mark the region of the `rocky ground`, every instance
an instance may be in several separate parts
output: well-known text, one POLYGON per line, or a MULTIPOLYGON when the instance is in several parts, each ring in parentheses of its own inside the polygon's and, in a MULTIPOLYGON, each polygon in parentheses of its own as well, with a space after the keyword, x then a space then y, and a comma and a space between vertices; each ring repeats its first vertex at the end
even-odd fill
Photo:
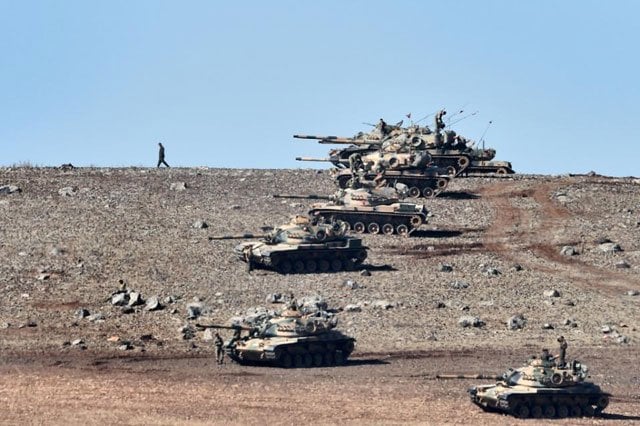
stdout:
POLYGON ((0 348, 2 355, 0 399, 8 409, 4 422, 42 422, 55 418, 61 422, 138 423, 258 423, 262 416, 270 424, 316 419, 322 423, 515 423, 511 418, 484 413, 469 403, 464 390, 474 381, 434 381, 436 372, 498 372, 547 346, 554 350, 556 337, 563 334, 569 342, 569 354, 592 366, 592 378, 615 394, 608 416, 594 422, 635 422, 640 414, 640 380, 635 365, 640 334, 640 179, 593 176, 519 176, 507 178, 457 178, 440 198, 424 201, 432 214, 428 224, 408 238, 364 235, 370 253, 365 265, 371 276, 353 272, 283 276, 267 270, 248 271, 230 254, 235 241, 209 241, 210 235, 261 231, 262 227, 285 223, 290 215, 305 213, 306 201, 273 199, 273 193, 327 194, 334 189, 328 173, 311 170, 144 169, 71 169, 0 168, 0 173, 0 230, 0 348), (288 370, 233 366, 216 367, 211 361, 212 346, 194 326, 196 321, 223 321, 263 304, 271 293, 292 293, 298 297, 319 295, 335 309, 351 308, 338 314, 340 329, 358 339, 351 365, 334 369, 288 370), (111 296, 123 282, 139 306, 113 306, 111 296))

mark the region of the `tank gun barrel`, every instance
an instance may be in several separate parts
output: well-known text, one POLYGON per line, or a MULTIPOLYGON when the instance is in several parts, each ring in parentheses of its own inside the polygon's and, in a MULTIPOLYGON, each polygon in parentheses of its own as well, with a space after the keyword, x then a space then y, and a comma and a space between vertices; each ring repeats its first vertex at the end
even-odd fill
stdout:
POLYGON ((276 198, 298 199, 309 199, 326 200, 330 200, 331 198, 330 196, 326 196, 314 194, 307 195, 287 194, 274 194, 273 197, 276 198))
POLYGON ((435 379, 479 379, 494 380, 498 380, 502 377, 500 376, 488 374, 437 374, 435 379))
POLYGON ((306 157, 296 157, 295 160, 298 161, 320 162, 330 162, 333 161, 329 158, 324 158, 306 157))
POLYGON ((294 138, 300 139, 304 139, 317 140, 321 144, 353 144, 357 145, 374 144, 380 144, 382 141, 375 139, 358 139, 349 137, 333 136, 306 135, 293 135, 294 138))
POLYGON ((207 324, 202 324, 196 323, 196 327, 200 329, 209 329, 207 328, 216 329, 241 330, 247 331, 251 331, 252 329, 253 328, 239 325, 231 325, 207 324))
POLYGON ((211 236, 207 239, 212 240, 223 240, 242 239, 265 238, 268 236, 265 234, 255 234, 245 233, 247 234, 243 234, 221 235, 211 236))

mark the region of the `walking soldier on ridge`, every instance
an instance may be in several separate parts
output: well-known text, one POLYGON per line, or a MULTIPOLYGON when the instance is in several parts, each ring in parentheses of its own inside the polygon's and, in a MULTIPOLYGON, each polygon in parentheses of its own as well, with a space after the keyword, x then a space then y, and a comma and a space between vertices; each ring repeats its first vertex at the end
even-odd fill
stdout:
POLYGON ((162 143, 158 143, 159 147, 159 156, 157 165, 158 169, 163 163, 166 167, 170 167, 168 163, 165 160, 165 149, 162 143))

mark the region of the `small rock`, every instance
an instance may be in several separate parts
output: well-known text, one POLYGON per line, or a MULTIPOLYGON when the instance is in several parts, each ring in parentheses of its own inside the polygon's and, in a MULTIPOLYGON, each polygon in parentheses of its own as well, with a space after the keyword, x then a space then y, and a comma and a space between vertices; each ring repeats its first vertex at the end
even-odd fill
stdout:
POLYGON ((566 306, 575 306, 575 302, 571 300, 566 300, 562 303, 566 306))
POLYGON ((175 303, 177 299, 175 296, 169 295, 163 299, 163 302, 166 304, 171 304, 175 303))
POLYGON ((118 350, 126 351, 129 350, 133 349, 133 345, 128 341, 124 341, 121 345, 118 346, 118 350))
POLYGON ((485 275, 490 276, 497 276, 501 274, 501 271, 495 268, 490 267, 485 270, 485 275))
POLYGON ((223 293, 221 292, 217 292, 213 295, 216 297, 222 297, 223 295, 223 293))
POLYGON ((20 188, 14 185, 3 185, 5 186, 0 186, 0 195, 6 195, 21 192, 20 188))
POLYGON ((138 292, 131 292, 130 291, 129 296, 128 306, 132 306, 131 307, 140 305, 144 303, 144 302, 140 293, 138 292))
POLYGON ((103 314, 98 312, 98 313, 93 314, 86 317, 88 321, 93 322, 101 322, 105 320, 105 318, 103 314))
POLYGON ((76 346, 83 345, 85 343, 83 339, 81 338, 79 338, 72 341, 71 340, 71 344, 72 346, 76 346))
POLYGON ((58 192, 59 195, 64 196, 69 196, 69 197, 73 196, 77 193, 78 189, 77 187, 69 186, 70 187, 65 187, 60 189, 58 192))
POLYGON ((143 308, 147 311, 155 311, 161 309, 162 307, 157 297, 151 297, 147 299, 145 308, 143 308))
POLYGON ((554 329, 554 326, 552 324, 548 323, 545 323, 542 325, 542 329, 552 329, 550 330, 554 329))
POLYGON ((60 247, 55 247, 48 253, 52 256, 60 256, 65 254, 66 252, 66 250, 60 247))
POLYGON ((440 264, 439 269, 440 272, 452 272, 453 270, 453 266, 448 264, 440 264))
POLYGON ((10 327, 11 325, 11 324, 7 322, 4 322, 0 323, 0 329, 6 329, 10 327))
POLYGON ((348 279, 343 282, 343 286, 348 288, 351 289, 355 289, 359 288, 358 283, 350 279, 348 279))
POLYGON ((554 297, 552 298, 560 297, 560 293, 557 290, 553 289, 551 290, 545 290, 543 294, 544 294, 545 297, 554 297))
POLYGON ((521 314, 516 314, 508 319, 507 322, 508 328, 512 330, 516 330, 521 329, 525 326, 527 321, 525 317, 521 314))
POLYGON ((207 223, 205 221, 201 220, 197 220, 193 225, 193 228, 200 229, 205 229, 209 227, 207 223))
POLYGON ((42 273, 38 275, 37 280, 41 281, 45 281, 49 279, 50 278, 50 274, 44 273, 42 273))
POLYGON ((621 247, 616 243, 610 242, 606 242, 608 243, 603 243, 598 246, 598 248, 601 252, 606 253, 613 253, 622 251, 621 247))
POLYGON ((608 238, 606 237, 599 237, 594 240, 594 243, 598 245, 609 243, 613 242, 608 238))
POLYGON ((271 304, 277 303, 281 303, 282 301, 282 294, 280 293, 271 293, 266 296, 266 303, 273 303, 271 304))
POLYGON ((118 342, 120 341, 120 337, 116 335, 113 335, 109 337, 108 336, 107 341, 114 343, 118 342))
POLYGON ((188 305, 187 306, 187 319, 197 319, 202 313, 202 305, 199 303, 192 303, 188 305))
POLYGON ((121 307, 121 313, 124 314, 131 314, 135 312, 134 308, 130 306, 126 305, 128 306, 125 306, 121 307))
POLYGON ((519 264, 514 264, 511 268, 512 271, 522 271, 523 269, 523 267, 519 264))
POLYGON ((79 308, 75 313, 75 318, 80 319, 82 319, 89 316, 90 314, 88 310, 84 308, 79 308))
POLYGON ((360 275, 366 277, 367 277, 371 276, 371 272, 367 269, 364 269, 360 271, 360 275))
POLYGON ((394 304, 392 303, 387 300, 377 300, 372 303, 372 307, 378 309, 386 309, 384 310, 390 309, 394 307, 394 304))
POLYGON ((636 290, 628 290, 626 293, 626 295, 631 296, 636 296, 640 295, 640 292, 636 290))
POLYGON ((626 261, 625 260, 621 260, 615 263, 615 267, 621 269, 626 269, 630 268, 630 264, 626 261))
POLYGON ((456 281, 450 284, 451 288, 456 289, 465 289, 469 287, 469 284, 465 282, 461 281, 456 281))
POLYGON ((187 184, 184 182, 175 182, 170 184, 170 190, 177 191, 179 192, 187 189, 187 184))
POLYGON ((181 333, 183 341, 184 340, 188 340, 193 339, 195 335, 195 331, 192 327, 188 325, 183 325, 179 330, 180 334, 181 333))
POLYGON ((234 210, 238 210, 242 208, 240 205, 232 205, 231 204, 230 209, 234 210))
POLYGON ((601 327, 601 332, 607 334, 612 332, 613 331, 612 327, 608 325, 605 325, 601 327))
POLYGON ((214 339, 214 331, 210 328, 208 328, 204 330, 204 331, 202 339, 204 341, 213 341, 214 339))
POLYGON ((435 301, 434 306, 437 310, 438 309, 446 308, 446 304, 444 302, 440 301, 436 302, 435 301))
POLYGON ((356 304, 349 304, 344 307, 344 311, 347 312, 361 312, 362 309, 360 305, 356 304))
POLYGON ((470 327, 481 327, 485 325, 484 321, 482 321, 479 317, 469 316, 464 316, 459 318, 458 323, 461 326, 465 328, 470 327))
POLYGON ((622 335, 620 335, 616 337, 616 343, 621 344, 625 344, 629 343, 630 339, 626 336, 622 335))
POLYGON ((568 246, 563 246, 560 251, 560 254, 567 256, 573 256, 578 254, 577 249, 576 251, 575 247, 567 245, 568 246))
POLYGON ((129 299, 129 295, 126 293, 117 293, 112 296, 111 301, 112 305, 115 306, 122 306, 127 305, 129 299))

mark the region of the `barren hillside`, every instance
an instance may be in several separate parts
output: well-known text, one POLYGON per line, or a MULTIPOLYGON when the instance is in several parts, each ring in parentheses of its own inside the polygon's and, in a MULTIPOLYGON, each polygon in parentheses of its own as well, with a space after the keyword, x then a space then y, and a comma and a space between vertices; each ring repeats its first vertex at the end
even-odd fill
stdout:
MULTIPOLYGON (((0 348, 7 372, 17 365, 37 371, 4 376, 0 398, 14 403, 21 397, 8 390, 34 373, 47 384, 56 361, 73 370, 77 363, 90 366, 100 359, 164 359, 174 357, 193 360, 200 369, 213 350, 201 331, 186 340, 184 330, 197 321, 187 319, 188 305, 197 303, 207 321, 225 321, 253 306, 269 305, 265 300, 270 293, 322 296, 336 310, 358 304, 360 311, 338 313, 340 329, 358 339, 354 359, 393 359, 388 371, 378 364, 361 363, 351 367, 284 374, 284 380, 314 377, 322 383, 369 388, 368 371, 395 372, 417 387, 431 386, 405 368, 433 371, 429 354, 439 354, 438 368, 467 372, 487 366, 499 372, 546 345, 555 351, 555 339, 563 334, 569 342, 569 355, 597 365, 593 378, 619 388, 627 402, 619 402, 617 413, 639 416, 638 372, 629 372, 625 365, 636 361, 640 329, 640 180, 589 176, 518 176, 510 178, 456 178, 441 198, 423 200, 431 214, 428 224, 408 238, 364 234, 364 242, 370 249, 365 267, 372 275, 363 276, 359 271, 288 276, 265 270, 246 271, 245 265, 231 255, 235 241, 209 241, 212 235, 261 231, 261 227, 285 223, 292 214, 303 214, 308 202, 272 198, 272 193, 329 194, 334 187, 328 174, 313 170, 152 169, 55 169, 17 168, 0 170, 0 185, 14 185, 20 191, 0 193, 0 327, 0 348), (125 310, 110 303, 121 282, 147 300, 156 297, 164 309, 147 311, 144 304, 125 310), (462 317, 477 317, 482 325, 465 327, 460 324, 462 317), (442 353, 463 361, 462 367, 442 362, 442 353), (610 360, 614 353, 616 363, 608 370, 602 359, 610 360), (122 341, 130 342, 130 350, 122 351, 122 341), (193 226, 199 221, 207 222, 207 228, 193 226)), ((452 422, 490 423, 493 415, 482 413, 465 400, 466 382, 438 384, 451 399, 432 394, 444 417, 452 422), (448 418, 450 399, 464 405, 472 417, 448 418)), ((280 370, 228 366, 239 373, 229 379, 239 387, 246 383, 239 374, 258 374, 258 390, 270 385, 270 374, 283 375, 280 370)), ((415 415, 376 418, 384 422, 422 422, 419 391, 404 402, 415 415)), ((405 398, 391 377, 384 379, 378 390, 405 398)), ((187 372, 178 379, 181 383, 195 373, 178 360, 174 367, 187 372)), ((168 423, 185 422, 191 417, 178 410, 168 423)), ((101 373, 89 366, 80 373, 99 381, 101 373)), ((47 409, 54 413, 67 405, 53 401, 47 409)), ((104 414, 102 421, 132 421, 104 414)), ((201 422, 215 421, 203 413, 193 418, 201 422)), ((346 418, 354 422, 367 421, 365 414, 346 418)), ((164 416, 146 418, 149 422, 162 423, 164 416)), ((19 405, 10 412, 20 419, 19 405)), ((354 396, 353 407, 364 402, 354 396)), ((284 394, 279 401, 290 402, 284 394)))

